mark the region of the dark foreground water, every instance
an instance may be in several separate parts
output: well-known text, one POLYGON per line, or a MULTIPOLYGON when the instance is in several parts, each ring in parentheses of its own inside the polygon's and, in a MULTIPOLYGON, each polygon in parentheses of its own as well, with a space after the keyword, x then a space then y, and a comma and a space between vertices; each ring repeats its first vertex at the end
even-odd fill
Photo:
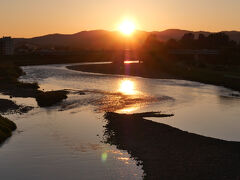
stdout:
MULTIPOLYGON (((169 118, 147 118, 155 121, 165 123, 183 130, 207 136, 228 140, 240 141, 240 99, 232 95, 238 93, 224 88, 188 81, 152 79, 128 76, 108 75, 72 71, 65 68, 65 65, 48 65, 44 66, 36 66, 22 67, 27 74, 20 79, 29 82, 37 81, 40 85, 41 89, 50 90, 68 89, 70 92, 68 99, 57 106, 49 108, 38 108, 34 99, 30 98, 13 98, 17 104, 31 105, 37 108, 25 114, 5 115, 16 122, 18 129, 14 134, 0 149, 0 171, 1 179, 141 179, 143 174, 141 167, 136 165, 136 161, 130 158, 130 156, 127 152, 118 150, 115 146, 111 146, 102 142, 104 138, 104 126, 106 122, 103 117, 105 111, 114 111, 122 113, 130 113, 152 111, 160 111, 164 113, 172 113, 176 116, 169 118)), ((8 98, 8 96, 0 95, 1 98, 8 98)))

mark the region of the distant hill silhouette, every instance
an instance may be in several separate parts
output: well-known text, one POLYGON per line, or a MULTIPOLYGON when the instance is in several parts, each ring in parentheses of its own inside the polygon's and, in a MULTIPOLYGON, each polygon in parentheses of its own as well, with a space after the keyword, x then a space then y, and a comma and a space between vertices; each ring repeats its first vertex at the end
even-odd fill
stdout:
MULTIPOLYGON (((116 31, 95 30, 91 31, 83 31, 78 33, 72 34, 52 34, 31 38, 15 38, 15 43, 17 47, 21 45, 26 44, 34 45, 38 47, 67 47, 71 49, 99 49, 97 50, 106 49, 117 49, 122 48, 126 40, 126 39, 122 34, 116 31)), ((131 42, 132 46, 137 47, 141 45, 144 41, 148 35, 152 33, 156 35, 160 41, 165 41, 171 39, 179 39, 186 33, 193 33, 197 38, 199 34, 209 35, 211 32, 198 31, 196 32, 184 30, 176 29, 169 29, 164 31, 157 31, 151 32, 139 31, 135 32, 134 36, 128 40, 131 42)), ((240 42, 240 32, 236 31, 222 31, 225 33, 233 40, 240 42)))

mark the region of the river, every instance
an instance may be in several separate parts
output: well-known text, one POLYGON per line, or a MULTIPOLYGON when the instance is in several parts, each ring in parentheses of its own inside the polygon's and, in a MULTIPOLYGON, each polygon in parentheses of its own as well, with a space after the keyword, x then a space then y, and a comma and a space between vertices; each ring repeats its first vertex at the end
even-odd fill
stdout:
MULTIPOLYGON (((153 79, 130 76, 112 75, 89 73, 68 70, 65 65, 43 65, 41 66, 32 66, 22 67, 26 74, 19 79, 22 81, 33 82, 37 81, 40 85, 40 89, 49 90, 55 90, 66 89, 70 91, 68 98, 58 105, 50 108, 39 108, 35 100, 31 98, 12 98, 16 103, 35 107, 33 110, 25 114, 12 114, 4 115, 16 123, 18 128, 14 133, 12 137, 0 147, 0 173, 2 179, 142 179, 143 173, 141 166, 137 166, 137 162, 125 151, 119 150, 115 146, 104 143, 104 126, 106 122, 104 118, 104 112, 109 111, 113 111, 121 113, 131 113, 155 111, 159 111, 170 114, 173 112, 174 116, 169 118, 147 118, 150 120, 168 124, 179 129, 206 136, 218 138, 233 141, 240 141, 240 98, 232 95, 240 93, 225 88, 190 81, 167 79, 153 79)), ((0 95, 1 98, 9 98, 8 96, 0 95)))

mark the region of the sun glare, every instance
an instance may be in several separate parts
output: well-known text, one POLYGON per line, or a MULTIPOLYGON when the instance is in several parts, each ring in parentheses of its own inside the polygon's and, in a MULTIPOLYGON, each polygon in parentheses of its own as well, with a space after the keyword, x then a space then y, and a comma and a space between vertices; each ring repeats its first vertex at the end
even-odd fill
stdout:
POLYGON ((136 94, 135 87, 135 85, 133 81, 129 80, 123 80, 122 82, 121 80, 119 91, 124 94, 128 95, 132 95, 136 94))
POLYGON ((119 27, 119 31, 124 34, 126 35, 130 35, 134 32, 136 27, 135 26, 135 25, 132 21, 128 20, 126 20, 122 22, 119 27))

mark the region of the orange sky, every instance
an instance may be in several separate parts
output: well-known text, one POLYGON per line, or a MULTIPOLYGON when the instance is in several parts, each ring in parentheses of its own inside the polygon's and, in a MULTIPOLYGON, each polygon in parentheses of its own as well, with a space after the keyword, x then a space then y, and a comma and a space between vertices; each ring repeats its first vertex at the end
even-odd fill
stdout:
POLYGON ((7 35, 15 37, 30 37, 53 33, 62 33, 69 34, 78 32, 84 30, 93 30, 97 29, 116 30, 119 23, 125 18, 129 18, 136 22, 137 29, 151 31, 159 31, 171 28, 194 30, 219 31, 224 30, 240 30, 240 0, 130 0, 45 0, 1 0, 0 5, 0 36, 7 35))

